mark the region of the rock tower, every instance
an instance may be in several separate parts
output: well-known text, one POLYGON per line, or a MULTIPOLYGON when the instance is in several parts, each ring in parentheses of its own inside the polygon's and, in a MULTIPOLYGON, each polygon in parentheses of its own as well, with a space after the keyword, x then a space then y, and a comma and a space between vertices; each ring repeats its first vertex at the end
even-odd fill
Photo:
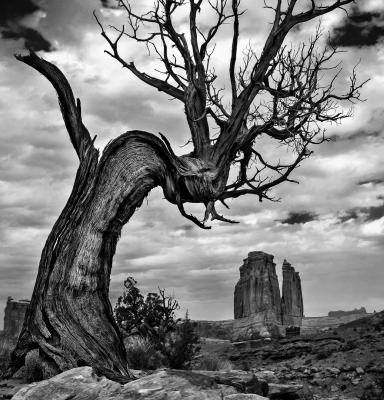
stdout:
POLYGON ((249 253, 243 264, 240 268, 240 279, 236 285, 234 296, 234 315, 235 319, 247 317, 256 314, 263 313, 268 320, 279 320, 281 315, 281 305, 279 284, 272 255, 259 251, 255 251, 249 253))
POLYGON ((282 327, 293 326, 300 327, 303 316, 303 301, 301 285, 301 280, 298 272, 285 259, 282 268, 283 273, 282 294, 281 298, 278 279, 276 273, 275 264, 273 261, 274 256, 260 251, 250 252, 240 268, 240 278, 235 288, 234 299, 234 314, 235 320, 237 320, 251 317, 259 322, 264 321, 264 324, 274 323, 278 326, 282 327))
POLYGON ((304 314, 303 311, 303 301, 300 276, 291 265, 291 264, 284 260, 282 268, 283 273, 282 296, 281 304, 282 314, 282 325, 300 326, 304 314))

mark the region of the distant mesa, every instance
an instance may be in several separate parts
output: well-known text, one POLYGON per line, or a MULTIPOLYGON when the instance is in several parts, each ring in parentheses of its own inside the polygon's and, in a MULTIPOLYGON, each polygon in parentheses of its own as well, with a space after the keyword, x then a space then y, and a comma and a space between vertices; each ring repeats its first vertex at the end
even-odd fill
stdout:
POLYGON ((4 316, 4 329, 2 334, 8 337, 8 338, 17 339, 20 333, 23 324, 26 311, 30 302, 29 300, 15 300, 11 297, 8 297, 7 302, 5 309, 4 316))
POLYGON ((16 344, 23 325, 25 314, 29 304, 29 300, 15 300, 11 297, 8 297, 4 313, 4 330, 0 332, 0 364, 8 361, 10 354, 16 344))
POLYGON ((348 311, 339 310, 337 311, 332 311, 328 312, 328 316, 334 318, 339 318, 344 316, 360 314, 366 315, 367 313, 367 312, 364 306, 359 309, 355 308, 355 309, 348 311))

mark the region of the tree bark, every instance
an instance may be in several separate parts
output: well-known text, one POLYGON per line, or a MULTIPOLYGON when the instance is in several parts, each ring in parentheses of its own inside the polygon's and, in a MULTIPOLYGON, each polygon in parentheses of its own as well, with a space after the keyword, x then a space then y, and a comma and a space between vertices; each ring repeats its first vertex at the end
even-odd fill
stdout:
POLYGON ((108 295, 112 260, 122 227, 130 218, 152 188, 165 182, 167 175, 172 168, 166 148, 158 138, 146 132, 134 131, 124 134, 109 144, 98 163, 98 151, 90 151, 80 165, 70 198, 48 238, 42 253, 38 274, 31 302, 19 341, 12 358, 11 369, 15 370, 23 365, 25 355, 32 349, 39 348, 41 357, 61 371, 81 365, 92 365, 98 371, 117 380, 130 377, 123 342, 114 319, 108 295))
POLYGON ((130 131, 113 140, 104 150, 100 160, 87 129, 82 123, 80 101, 75 99, 69 84, 62 72, 55 66, 31 53, 27 56, 17 56, 18 59, 29 65, 46 77, 56 89, 65 125, 80 162, 73 188, 67 203, 48 237, 42 253, 35 285, 31 300, 17 345, 13 353, 7 375, 11 375, 21 367, 29 351, 38 349, 41 361, 56 372, 83 365, 89 365, 108 377, 122 382, 131 378, 126 359, 126 354, 121 335, 114 319, 109 297, 109 284, 113 258, 122 227, 126 224, 152 188, 161 185, 166 199, 177 205, 182 215, 203 226, 196 218, 185 213, 183 203, 187 201, 209 203, 223 190, 227 176, 218 176, 214 165, 198 158, 189 156, 177 157, 166 139, 162 136, 163 140, 147 132, 139 131, 130 131))

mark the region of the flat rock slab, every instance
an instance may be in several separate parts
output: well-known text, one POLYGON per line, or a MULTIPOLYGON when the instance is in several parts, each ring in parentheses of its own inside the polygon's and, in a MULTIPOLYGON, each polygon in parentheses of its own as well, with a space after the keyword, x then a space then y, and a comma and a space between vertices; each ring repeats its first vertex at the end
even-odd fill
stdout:
POLYGON ((266 398, 258 395, 245 395, 237 392, 233 387, 219 384, 211 377, 190 371, 168 370, 162 370, 123 385, 96 375, 91 367, 80 367, 62 373, 48 380, 31 384, 19 390, 12 399, 17 400, 177 400, 181 399, 196 400, 266 400, 266 398))
POLYGON ((298 393, 303 389, 303 385, 299 384, 282 384, 270 383, 269 386, 269 390, 268 394, 269 396, 286 395, 293 395, 298 393))
POLYGON ((33 383, 21 389, 14 395, 12 399, 17 400, 22 400, 26 399, 31 400, 60 400, 79 399, 90 400, 113 398, 108 396, 116 394, 117 396, 121 391, 121 385, 104 377, 98 377, 93 371, 92 367, 81 367, 66 371, 48 380, 33 383))
POLYGON ((11 399, 14 394, 18 392, 21 388, 29 384, 23 380, 19 379, 8 379, 6 380, 0 380, 0 400, 5 399, 11 399))
POLYGON ((247 394, 242 393, 238 394, 234 394, 225 396, 224 400, 268 400, 268 398, 255 394, 247 394))

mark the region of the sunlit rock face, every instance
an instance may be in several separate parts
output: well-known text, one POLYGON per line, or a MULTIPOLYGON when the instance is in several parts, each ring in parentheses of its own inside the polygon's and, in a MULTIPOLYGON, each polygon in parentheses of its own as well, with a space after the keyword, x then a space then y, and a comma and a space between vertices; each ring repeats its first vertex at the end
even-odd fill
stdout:
POLYGON ((234 297, 234 315, 235 319, 247 317, 256 314, 261 313, 269 320, 273 320, 280 321, 281 315, 281 305, 279 284, 273 260, 274 256, 260 251, 255 251, 249 253, 243 264, 240 268, 240 279, 236 285, 234 297))
POLYGON ((301 280, 298 272, 285 260, 282 267, 283 274, 282 295, 281 305, 282 313, 282 323, 285 325, 300 326, 301 324, 304 313, 302 292, 301 285, 301 280))

